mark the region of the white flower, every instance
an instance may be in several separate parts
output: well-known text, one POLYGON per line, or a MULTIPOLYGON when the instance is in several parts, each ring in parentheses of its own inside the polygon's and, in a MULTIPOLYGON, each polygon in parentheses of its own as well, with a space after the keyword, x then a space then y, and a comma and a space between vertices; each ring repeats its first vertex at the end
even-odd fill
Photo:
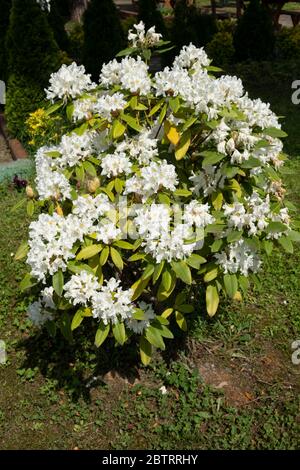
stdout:
POLYGON ((184 212, 184 222, 190 225, 194 225, 198 228, 204 228, 208 225, 213 223, 216 219, 210 214, 209 209, 210 209, 209 204, 202 204, 195 200, 192 200, 189 204, 185 205, 184 212))
POLYGON ((41 6, 42 10, 47 10, 49 13, 51 10, 51 0, 37 0, 37 3, 41 6))
POLYGON ((144 24, 141 20, 140 23, 133 25, 136 31, 130 30, 129 29, 128 40, 130 44, 130 47, 147 48, 153 47, 157 45, 161 39, 162 35, 155 32, 155 26, 151 27, 146 33, 144 24))
POLYGON ((113 113, 118 113, 123 110, 127 103, 122 93, 117 92, 112 95, 104 95, 100 97, 93 107, 95 112, 99 114, 102 117, 108 120, 108 121, 112 121, 113 113))
POLYGON ((198 67, 204 67, 210 65, 210 60, 205 52, 203 48, 198 48, 192 44, 187 45, 189 46, 184 46, 181 50, 179 55, 175 58, 174 62, 174 66, 180 68, 189 68, 195 65, 198 67))
POLYGON ((96 276, 91 274, 84 270, 78 274, 72 275, 71 279, 64 285, 65 297, 66 299, 71 300, 73 305, 81 304, 86 306, 93 296, 94 297, 100 286, 96 276))
POLYGON ((62 66, 56 73, 51 74, 50 80, 50 84, 49 88, 44 91, 46 91, 47 99, 53 102, 56 98, 61 99, 75 98, 79 96, 84 92, 92 89, 96 86, 91 80, 90 75, 85 73, 85 69, 83 65, 79 66, 74 62, 68 66, 64 63, 62 66))
POLYGON ((160 387, 159 390, 160 391, 162 395, 166 395, 168 393, 167 389, 164 385, 160 387))
POLYGON ((153 194, 155 194, 163 187, 172 191, 176 189, 178 182, 175 165, 168 164, 166 160, 164 160, 157 162, 151 162, 150 165, 141 168, 141 177, 134 176, 126 181, 125 194, 129 194, 133 192, 142 195, 143 201, 153 194))
POLYGON ((130 57, 125 57, 121 62, 117 62, 115 59, 107 64, 104 64, 100 75, 100 84, 106 87, 113 85, 121 85, 122 89, 128 90, 132 93, 138 93, 142 95, 147 95, 151 89, 151 81, 148 75, 148 67, 138 55, 137 59, 130 57))
POLYGON ((146 328, 150 325, 150 321, 154 319, 155 317, 155 313, 151 304, 148 304, 142 301, 138 303, 138 307, 144 312, 144 320, 136 320, 132 318, 127 319, 126 322, 126 326, 135 333, 138 334, 142 334, 146 328))
POLYGON ((120 286, 120 282, 114 278, 105 281, 105 285, 101 286, 100 290, 94 296, 92 300, 92 307, 93 317, 103 321, 105 325, 110 322, 114 324, 132 317, 134 310, 134 306, 131 301, 131 298, 133 293, 131 289, 127 290, 123 290, 120 286))
POLYGON ((130 174, 132 170, 132 164, 127 156, 122 152, 117 153, 113 154, 108 154, 102 159, 101 164, 102 170, 101 174, 106 176, 110 178, 111 176, 115 177, 122 174, 130 174))
POLYGON ((49 287, 41 291, 41 295, 38 301, 34 302, 29 305, 27 313, 29 318, 33 323, 37 327, 41 328, 46 322, 54 319, 54 312, 56 308, 53 299, 53 288, 49 287))
POLYGON ((247 242, 243 240, 239 240, 238 242, 229 245, 228 250, 215 254, 216 261, 221 267, 225 273, 235 273, 239 272, 244 275, 248 277, 249 271, 256 273, 259 269, 261 265, 261 262, 255 251, 253 251, 247 243, 247 242))

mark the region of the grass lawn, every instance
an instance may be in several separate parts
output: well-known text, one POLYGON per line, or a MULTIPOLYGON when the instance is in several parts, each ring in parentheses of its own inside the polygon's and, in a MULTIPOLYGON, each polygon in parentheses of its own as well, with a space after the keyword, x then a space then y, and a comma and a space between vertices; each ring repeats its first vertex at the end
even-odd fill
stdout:
MULTIPOLYGON (((291 359, 291 343, 300 337, 300 245, 296 246, 294 254, 290 255, 276 251, 265 261, 265 268, 261 275, 261 287, 252 287, 243 303, 224 303, 216 319, 206 320, 204 305, 199 305, 197 314, 190 317, 190 332, 187 337, 178 332, 176 340, 165 354, 157 354, 149 368, 141 368, 131 349, 115 349, 109 346, 99 351, 79 340, 81 329, 76 330, 75 344, 69 348, 60 337, 54 341, 45 334, 35 334, 26 318, 26 307, 31 300, 18 294, 18 284, 25 269, 23 265, 12 261, 12 256, 21 241, 26 239, 28 222, 22 207, 13 213, 10 209, 24 196, 3 183, 0 190, 1 223, 0 228, 0 338, 7 343, 8 362, 0 367, 0 449, 201 449, 297 449, 300 443, 300 366, 293 365, 291 359), (164 384, 168 393, 163 395, 159 389, 164 384)), ((283 80, 279 87, 277 74, 267 79, 262 72, 261 84, 252 76, 251 67, 243 73, 251 94, 270 100, 277 113, 287 115, 283 122, 290 135, 285 146, 292 158, 286 166, 284 178, 288 188, 289 198, 300 210, 300 141, 299 136, 300 108, 290 103, 290 80, 283 80)))

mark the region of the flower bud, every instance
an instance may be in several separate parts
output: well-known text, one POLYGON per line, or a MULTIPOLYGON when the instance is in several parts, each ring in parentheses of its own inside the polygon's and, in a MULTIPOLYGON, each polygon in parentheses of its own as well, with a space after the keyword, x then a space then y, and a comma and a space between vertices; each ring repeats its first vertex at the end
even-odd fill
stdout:
POLYGON ((31 186, 27 185, 26 188, 26 193, 27 197, 31 199, 34 198, 34 192, 31 186))
POLYGON ((100 181, 98 177, 94 177, 94 178, 87 181, 87 188, 90 193, 95 193, 96 191, 100 186, 100 181))

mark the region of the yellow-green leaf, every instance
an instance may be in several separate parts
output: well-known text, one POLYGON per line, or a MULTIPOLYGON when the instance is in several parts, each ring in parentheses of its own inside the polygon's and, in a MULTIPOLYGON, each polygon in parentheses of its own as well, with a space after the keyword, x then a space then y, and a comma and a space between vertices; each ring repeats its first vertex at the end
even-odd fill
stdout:
POLYGON ((110 250, 111 258, 116 267, 120 270, 122 270, 124 266, 122 258, 119 252, 115 248, 111 247, 110 246, 110 250))
POLYGON ((27 242, 23 242, 19 247, 14 257, 15 260, 18 261, 26 257, 27 254, 29 250, 29 246, 27 242))
POLYGON ((150 363, 152 355, 152 346, 149 342, 145 337, 141 336, 140 341, 140 354, 142 363, 146 366, 150 363))
POLYGON ((219 303, 219 296, 217 288, 215 285, 208 285, 206 289, 206 304, 207 312, 210 317, 214 316, 217 311, 219 303))
POLYGON ((102 250, 102 245, 95 244, 83 248, 77 255, 76 258, 77 260, 88 259, 94 256, 102 250))
POLYGON ((175 315, 176 321, 180 329, 184 330, 182 331, 187 331, 187 324, 184 316, 181 312, 177 311, 176 310, 175 315))
POLYGON ((180 139, 180 135, 175 126, 166 121, 165 125, 164 126, 165 134, 168 139, 172 144, 176 146, 178 143, 180 139))
POLYGON ((191 140, 191 134, 190 130, 186 130, 181 137, 179 142, 175 150, 175 156, 176 160, 181 160, 186 154, 190 146, 191 140))
POLYGON ((95 337, 95 343, 96 347, 100 347, 103 343, 107 337, 109 333, 110 329, 110 325, 104 325, 103 321, 101 321, 97 330, 95 337))

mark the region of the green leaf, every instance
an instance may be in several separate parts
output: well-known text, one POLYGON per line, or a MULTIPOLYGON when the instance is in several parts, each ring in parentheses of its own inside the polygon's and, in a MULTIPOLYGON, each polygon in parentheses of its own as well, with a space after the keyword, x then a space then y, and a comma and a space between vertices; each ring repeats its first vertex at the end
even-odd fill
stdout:
POLYGON ((161 317, 165 318, 166 319, 173 313, 174 309, 172 308, 168 308, 162 312, 161 317))
POLYGON ((161 284, 165 290, 165 291, 169 291, 170 288, 172 283, 172 277, 169 271, 167 270, 163 272, 161 284))
POLYGON ((175 152, 175 157, 178 161, 185 157, 186 154, 190 146, 191 142, 191 134, 190 130, 186 130, 181 137, 179 142, 176 147, 175 152))
POLYGON ((150 280, 150 278, 149 278, 145 280, 143 280, 139 279, 136 283, 134 283, 132 287, 131 287, 134 293, 133 293, 132 297, 132 301, 134 301, 142 294, 144 290, 147 286, 150 280))
POLYGON ((133 250, 134 248, 133 244, 130 243, 126 241, 122 240, 117 240, 119 241, 114 242, 114 246, 118 246, 117 247, 129 250, 133 250))
POLYGON ((30 273, 26 273, 24 277, 20 283, 20 290, 23 292, 28 289, 29 289, 37 284, 37 281, 33 279, 30 273))
POLYGON ((77 311, 73 317, 71 325, 71 330, 73 331, 77 328, 79 327, 82 322, 84 318, 83 311, 84 309, 80 308, 82 309, 77 310, 77 311))
POLYGON ((85 177, 85 174, 84 169, 82 165, 78 165, 80 166, 76 166, 75 171, 77 180, 81 182, 83 182, 85 177))
POLYGON ((109 254, 109 247, 107 246, 105 246, 101 252, 99 261, 101 266, 104 266, 106 264, 109 254))
POLYGON ((26 257, 29 250, 29 246, 27 242, 23 242, 18 248, 16 253, 13 260, 18 261, 26 257))
POLYGON ((300 233, 296 231, 292 230, 291 230, 289 231, 288 232, 288 238, 293 241, 296 242, 300 242, 300 233))
POLYGON ((206 261, 207 260, 203 257, 199 255, 193 253, 186 259, 186 263, 190 266, 195 269, 200 269, 201 264, 204 264, 206 261))
POLYGON ((265 134, 274 138, 282 138, 287 137, 287 133, 286 133, 280 129, 274 127, 270 127, 270 128, 265 129, 264 128, 262 132, 265 134))
POLYGON ((177 96, 169 99, 169 105, 173 113, 177 113, 180 107, 180 101, 178 96, 177 96))
POLYGON ((136 48, 127 48, 123 50, 122 50, 116 54, 116 57, 121 57, 132 54, 134 52, 138 49, 136 48))
POLYGON ((200 155, 205 157, 202 163, 202 165, 203 167, 216 164, 224 158, 225 158, 225 155, 214 151, 204 151, 200 153, 200 155))
POLYGON ((176 274, 178 278, 179 278, 185 283, 190 285, 192 282, 192 278, 190 269, 186 262, 185 262, 181 260, 181 261, 171 263, 172 268, 176 274))
POLYGON ((69 103, 66 109, 66 115, 68 120, 71 121, 72 121, 72 118, 74 110, 74 105, 72 101, 71 103, 69 103))
POLYGON ((194 307, 192 305, 188 304, 182 304, 180 305, 176 305, 176 309, 181 312, 184 313, 192 313, 194 311, 194 307))
POLYGON ((95 343, 96 347, 100 347, 103 343, 107 337, 109 333, 110 329, 110 324, 104 325, 103 321, 100 321, 99 326, 96 333, 95 338, 95 343))
POLYGON ((116 119, 113 124, 112 129, 112 135, 113 139, 117 139, 121 137, 125 132, 126 131, 126 127, 120 120, 116 119))
POLYGON ((94 256, 99 253, 102 249, 102 245, 98 244, 95 244, 85 247, 77 254, 76 259, 79 260, 88 259, 94 256))
POLYGON ((182 331, 187 331, 187 326, 186 321, 184 316, 181 312, 177 311, 176 310, 175 315, 176 321, 180 329, 184 330, 182 331))
POLYGON ((150 363, 152 355, 152 346, 148 340, 143 336, 141 336, 140 341, 140 354, 142 363, 146 366, 150 363))
MULTIPOLYGON (((159 330, 162 337, 169 339, 173 339, 174 337, 173 333, 170 330, 166 325, 160 322, 160 326, 159 330)), ((167 321, 166 319, 162 319, 162 321, 167 321)))
POLYGON ((219 297, 217 287, 214 285, 208 285, 206 289, 206 304, 207 312, 210 317, 214 316, 217 311, 219 303, 219 297))
POLYGON ((227 237, 227 241, 230 243, 240 240, 241 236, 242 238, 243 231, 234 231, 230 233, 229 234, 227 237))
POLYGON ((59 109, 63 106, 63 101, 61 101, 51 106, 47 109, 46 110, 46 115, 48 115, 48 116, 53 113, 59 109))
POLYGON ((84 270, 90 273, 90 274, 94 274, 94 272, 92 268, 86 264, 76 264, 73 262, 69 262, 67 266, 68 270, 74 274, 78 274, 82 272, 84 270))
POLYGON ((64 283, 64 276, 62 270, 59 270, 53 275, 52 280, 52 285, 56 294, 60 297, 61 297, 63 291, 64 283))
POLYGON ((141 279, 144 280, 149 278, 154 272, 155 266, 152 264, 148 264, 148 265, 142 275, 141 279))
POLYGON ((162 109, 160 113, 158 121, 160 125, 161 124, 162 124, 166 115, 167 110, 168 108, 167 104, 165 104, 162 109))
POLYGON ((272 252, 273 248, 273 243, 269 240, 263 240, 262 245, 263 243, 263 247, 267 255, 270 256, 272 252))
POLYGON ((190 190, 182 188, 180 189, 181 188, 177 189, 176 189, 173 194, 176 196, 183 197, 187 197, 193 194, 192 193, 190 190))
POLYGON ((218 275, 219 269, 217 266, 215 266, 207 272, 204 277, 204 282, 210 282, 215 279, 218 275))
POLYGON ((293 246, 292 241, 287 237, 283 236, 278 239, 278 243, 283 247, 285 251, 292 254, 293 252, 293 246))
POLYGON ((145 314, 144 310, 143 310, 140 308, 136 308, 134 311, 132 318, 135 320, 141 321, 145 320, 145 314))
POLYGON ((153 275, 153 283, 155 284, 159 278, 163 270, 165 263, 165 261, 164 260, 159 263, 159 264, 155 266, 155 269, 153 275))
POLYGON ((123 345, 124 344, 126 340, 126 336, 125 327, 123 322, 116 322, 112 327, 113 334, 117 342, 121 345, 123 345))
POLYGON ((122 258, 119 252, 115 248, 111 247, 110 248, 110 252, 111 258, 116 267, 121 271, 122 270, 124 266, 122 258))
POLYGON ((124 121, 133 129, 138 132, 141 132, 143 129, 133 117, 129 115, 122 113, 120 117, 124 121))
POLYGON ((162 101, 158 103, 151 109, 151 110, 148 115, 148 117, 150 117, 158 112, 162 105, 163 105, 163 101, 162 101))
POLYGON ((165 345, 162 337, 158 329, 150 325, 151 326, 148 326, 145 332, 146 339, 153 345, 158 348, 164 350, 165 350, 165 345))
POLYGON ((226 292, 229 297, 232 298, 233 298, 238 289, 238 285, 237 278, 235 274, 225 274, 223 278, 226 292))
POLYGON ((96 170, 94 166, 91 162, 87 161, 85 161, 84 163, 83 161, 83 166, 87 173, 96 178, 97 174, 96 170))
POLYGON ((32 217, 33 216, 35 207, 34 204, 33 200, 29 200, 27 203, 27 213, 29 217, 32 217))
POLYGON ((287 226, 284 224, 280 222, 274 221, 276 222, 270 222, 267 228, 266 229, 266 233, 281 232, 279 233, 284 232, 287 230, 287 226))

